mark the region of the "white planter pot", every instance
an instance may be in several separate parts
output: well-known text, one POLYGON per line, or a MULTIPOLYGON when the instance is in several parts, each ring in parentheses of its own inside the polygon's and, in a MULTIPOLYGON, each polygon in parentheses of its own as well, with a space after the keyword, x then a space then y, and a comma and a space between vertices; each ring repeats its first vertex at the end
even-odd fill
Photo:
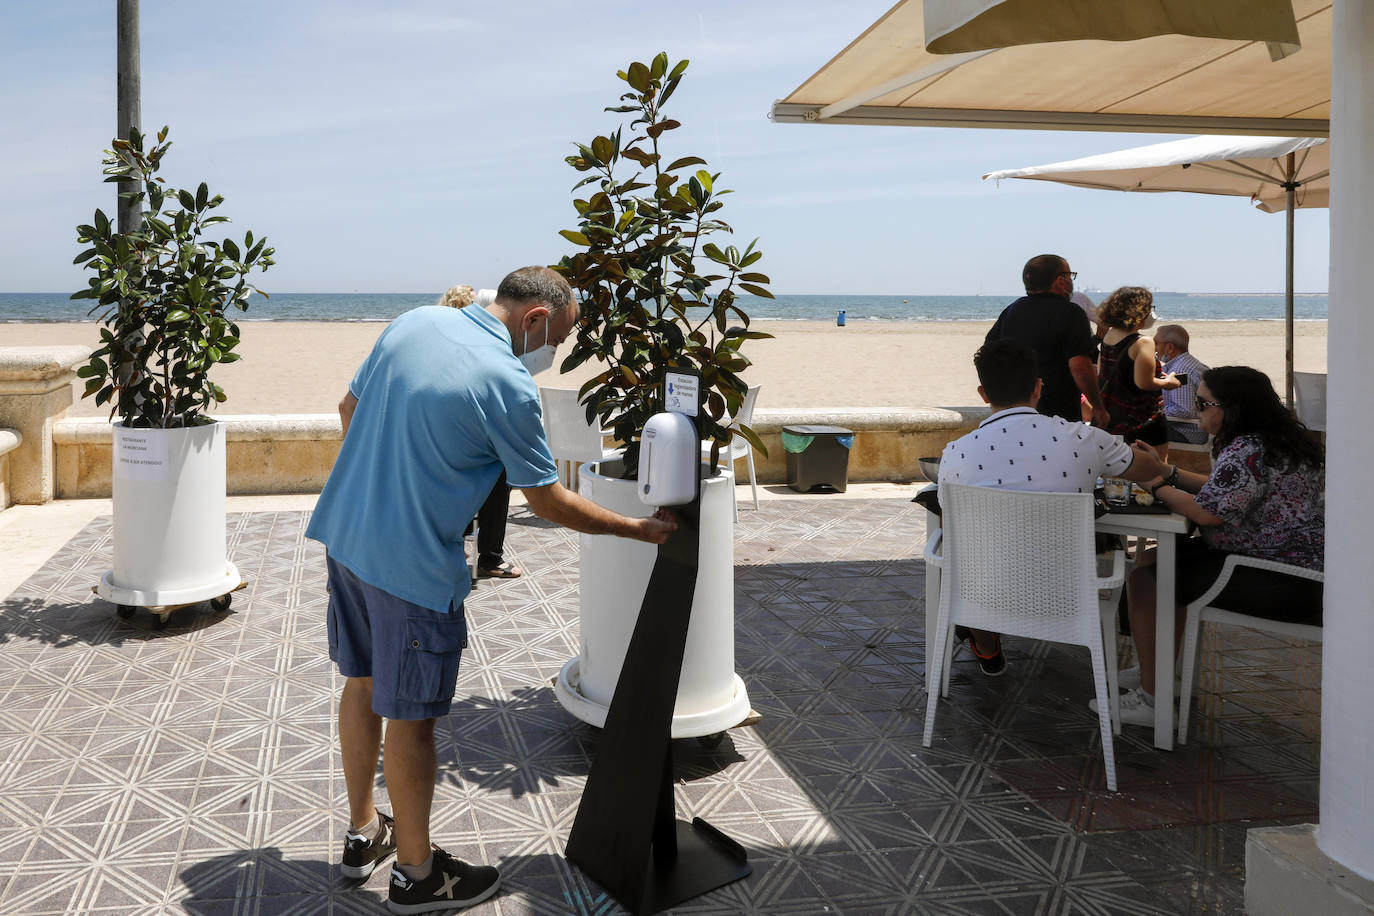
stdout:
MULTIPOLYGON (((708 736, 739 724, 751 711, 744 683, 734 672, 733 529, 732 475, 723 473, 702 482, 699 569, 672 724, 672 737, 708 736)), ((557 698, 570 713, 597 727, 603 726, 657 554, 657 546, 612 536, 582 534, 580 548, 581 654, 565 664, 554 687, 557 698)), ((597 474, 597 464, 580 467, 580 493, 597 504, 630 517, 646 517, 653 512, 637 498, 635 482, 597 474)))
POLYGON ((120 604, 150 607, 191 603, 227 594, 241 583, 237 569, 226 558, 226 456, 224 427, 217 423, 182 429, 132 429, 116 422, 113 427, 113 569, 106 573, 96 591, 103 597, 120 604))

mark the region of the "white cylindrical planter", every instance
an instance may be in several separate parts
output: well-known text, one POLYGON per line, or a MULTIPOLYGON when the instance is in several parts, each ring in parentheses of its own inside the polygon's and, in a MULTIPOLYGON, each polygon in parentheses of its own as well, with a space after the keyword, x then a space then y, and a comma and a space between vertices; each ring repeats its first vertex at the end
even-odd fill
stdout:
MULTIPOLYGON (((746 688, 734 670, 733 539, 733 475, 722 472, 702 483, 699 568, 672 725, 673 738, 711 735, 739 724, 750 714, 746 688)), ((597 727, 603 726, 658 551, 655 545, 612 536, 582 534, 580 559, 581 653, 564 665, 554 688, 560 703, 576 717, 597 727)), ((597 474, 598 465, 588 464, 580 468, 580 494, 600 505, 631 518, 652 515, 652 509, 638 500, 635 481, 597 474)))
POLYGON ((113 569, 104 576, 97 593, 115 603, 149 607, 191 603, 223 595, 240 585, 239 573, 226 559, 226 456, 224 427, 217 423, 178 429, 133 429, 116 422, 113 427, 113 569))

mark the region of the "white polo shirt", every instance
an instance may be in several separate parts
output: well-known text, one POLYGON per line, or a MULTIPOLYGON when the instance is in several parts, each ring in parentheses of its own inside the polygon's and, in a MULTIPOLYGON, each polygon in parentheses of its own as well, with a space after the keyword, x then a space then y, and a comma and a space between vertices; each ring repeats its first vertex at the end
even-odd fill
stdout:
POLYGON ((946 445, 938 472, 941 482, 1039 492, 1093 492, 1098 476, 1119 476, 1132 464, 1133 452, 1122 438, 1085 424, 1040 414, 1032 408, 1022 406, 996 412, 972 432, 946 445))

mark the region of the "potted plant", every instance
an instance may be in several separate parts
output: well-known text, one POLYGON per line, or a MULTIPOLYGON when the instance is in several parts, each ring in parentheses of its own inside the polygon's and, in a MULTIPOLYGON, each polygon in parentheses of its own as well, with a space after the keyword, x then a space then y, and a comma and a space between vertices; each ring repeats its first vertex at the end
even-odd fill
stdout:
MULTIPOLYGON (((733 474, 715 472, 719 450, 730 442, 729 416, 737 412, 748 390, 740 374, 751 362, 740 352, 745 341, 772 336, 749 328, 750 321, 737 296, 742 292, 772 299, 768 277, 752 269, 762 256, 753 241, 743 248, 716 245, 710 237, 733 232, 717 215, 727 192, 698 156, 670 158, 662 148, 665 135, 681 126, 663 112, 688 66, 686 59, 671 67, 665 52, 648 63, 634 62, 617 74, 630 88, 609 111, 630 116, 629 125, 582 145, 565 161, 587 175, 573 189, 590 186, 588 197, 576 199, 577 227, 560 233, 580 249, 556 265, 577 292, 582 308, 574 346, 561 367, 564 373, 594 358, 607 367, 581 388, 589 421, 608 427, 624 448, 623 458, 581 476, 581 494, 622 514, 649 514, 635 493, 640 434, 647 420, 662 409, 664 372, 677 366, 701 372, 702 431, 710 445, 711 477, 702 481, 701 554, 695 599, 673 725, 675 737, 713 735, 744 720, 750 710, 743 682, 733 673, 733 474)), ((562 704, 580 718, 600 726, 610 701, 656 553, 653 547, 606 536, 581 536, 581 653, 565 665, 555 688, 562 704)), ((767 451, 752 428, 736 429, 760 451, 767 451)))
POLYGON ((91 224, 78 226, 78 240, 87 247, 73 261, 94 272, 85 288, 71 298, 96 300, 91 312, 103 323, 100 346, 77 374, 87 380, 84 395, 112 405, 114 533, 113 567, 97 589, 127 616, 134 606, 179 605, 226 595, 241 581, 225 554, 226 459, 224 429, 206 414, 226 393, 209 378, 214 365, 238 360, 239 331, 228 310, 245 311, 256 288, 246 282, 249 273, 272 266, 274 250, 248 231, 241 245, 230 238, 208 239, 208 231, 229 219, 215 212, 224 201, 201 183, 195 191, 171 189, 157 173, 170 146, 165 126, 150 149, 137 129, 126 139, 115 139, 103 159, 106 182, 134 182, 121 196, 147 206, 136 229, 120 233, 100 209, 91 224))

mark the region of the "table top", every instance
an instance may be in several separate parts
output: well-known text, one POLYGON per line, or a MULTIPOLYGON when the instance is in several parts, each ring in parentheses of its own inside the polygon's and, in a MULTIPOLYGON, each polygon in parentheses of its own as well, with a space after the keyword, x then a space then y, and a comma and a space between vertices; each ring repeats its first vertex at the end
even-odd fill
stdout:
POLYGON ((1106 533, 1130 534, 1143 533, 1166 533, 1185 534, 1189 531, 1190 523, 1187 518, 1177 513, 1118 513, 1109 511, 1096 519, 1095 526, 1097 530, 1106 533))

